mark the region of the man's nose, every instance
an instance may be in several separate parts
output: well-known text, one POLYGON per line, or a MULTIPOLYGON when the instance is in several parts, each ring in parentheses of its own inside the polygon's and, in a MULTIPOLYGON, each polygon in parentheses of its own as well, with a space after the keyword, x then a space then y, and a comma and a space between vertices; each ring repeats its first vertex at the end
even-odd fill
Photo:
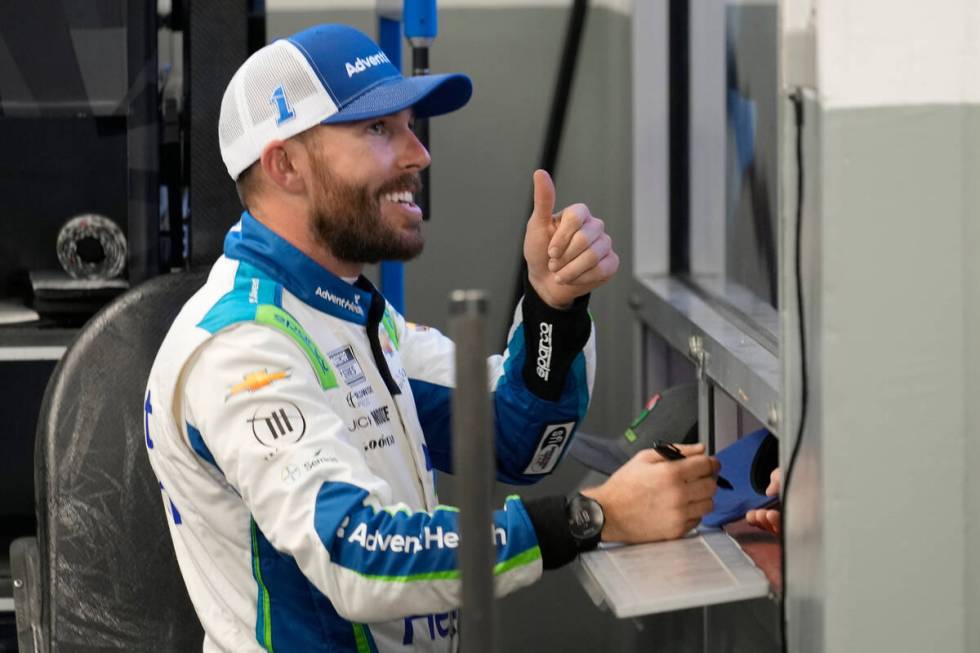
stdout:
POLYGON ((411 129, 407 129, 405 137, 405 146, 402 155, 402 166, 407 169, 423 170, 429 166, 431 162, 430 154, 426 148, 411 129))

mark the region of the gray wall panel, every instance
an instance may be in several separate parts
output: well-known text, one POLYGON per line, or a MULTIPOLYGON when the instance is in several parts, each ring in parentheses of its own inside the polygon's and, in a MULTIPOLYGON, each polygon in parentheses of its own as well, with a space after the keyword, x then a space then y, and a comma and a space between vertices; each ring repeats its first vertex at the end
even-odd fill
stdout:
POLYGON ((926 106, 825 111, 823 116, 820 231, 822 284, 819 323, 812 339, 820 340, 812 380, 821 393, 813 408, 822 420, 826 650, 965 650, 965 506, 967 413, 966 384, 974 372, 966 355, 966 258, 973 255, 963 243, 967 219, 964 150, 966 108, 954 106, 926 106))
POLYGON ((965 234, 963 241, 966 284, 964 302, 966 308, 965 348, 968 362, 968 375, 965 386, 965 398, 967 410, 966 443, 966 466, 968 471, 966 490, 966 528, 965 545, 967 560, 965 613, 972 616, 967 619, 966 651, 980 651, 980 611, 980 474, 975 473, 980 469, 980 402, 975 399, 980 396, 980 304, 980 182, 980 107, 971 107, 966 117, 966 138, 965 185, 966 191, 964 220, 965 234))
MULTIPOLYGON (((788 588, 787 607, 789 624, 788 643, 792 651, 823 651, 825 574, 824 547, 824 478, 822 472, 825 442, 822 412, 816 409, 823 404, 823 386, 817 382, 817 362, 822 358, 823 344, 818 335, 823 311, 821 288, 823 283, 821 225, 822 189, 822 112, 814 97, 808 96, 804 103, 804 121, 802 147, 802 163, 804 178, 802 222, 802 268, 809 385, 809 408, 789 495, 783 497, 786 507, 787 570, 783 586, 788 588)), ((797 190, 796 135, 792 106, 784 99, 783 109, 782 178, 783 247, 784 275, 781 279, 780 307, 783 313, 781 349, 784 370, 801 370, 795 262, 797 190)), ((780 449, 781 465, 786 469, 801 417, 801 379, 799 374, 784 374, 784 427, 780 449)))

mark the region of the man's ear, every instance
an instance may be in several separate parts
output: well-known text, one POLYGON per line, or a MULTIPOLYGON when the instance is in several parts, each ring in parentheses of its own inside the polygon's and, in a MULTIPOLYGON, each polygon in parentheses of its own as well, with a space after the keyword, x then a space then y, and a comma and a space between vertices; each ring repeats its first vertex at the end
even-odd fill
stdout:
POLYGON ((300 194, 306 191, 306 182, 302 174, 303 164, 299 159, 306 155, 302 147, 298 147, 296 143, 280 140, 276 140, 267 144, 263 150, 260 159, 261 166, 270 181, 284 191, 290 194, 300 194))

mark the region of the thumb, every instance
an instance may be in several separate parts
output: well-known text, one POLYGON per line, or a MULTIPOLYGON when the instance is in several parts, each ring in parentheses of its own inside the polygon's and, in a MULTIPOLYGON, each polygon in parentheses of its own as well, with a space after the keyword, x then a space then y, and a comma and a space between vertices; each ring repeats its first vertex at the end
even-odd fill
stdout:
POLYGON ((551 222, 555 203, 555 188, 552 179, 547 171, 540 169, 535 171, 533 175, 534 197, 534 208, 531 216, 531 220, 535 220, 551 222))

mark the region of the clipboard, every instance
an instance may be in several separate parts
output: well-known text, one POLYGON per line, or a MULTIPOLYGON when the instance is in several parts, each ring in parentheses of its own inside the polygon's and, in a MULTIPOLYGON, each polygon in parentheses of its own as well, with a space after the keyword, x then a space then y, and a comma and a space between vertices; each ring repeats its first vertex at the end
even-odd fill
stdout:
POLYGON ((731 537, 721 530, 701 529, 677 540, 629 546, 618 545, 608 546, 580 555, 576 572, 587 592, 597 605, 606 606, 619 619, 763 597, 770 595, 770 584, 766 577, 731 537))

